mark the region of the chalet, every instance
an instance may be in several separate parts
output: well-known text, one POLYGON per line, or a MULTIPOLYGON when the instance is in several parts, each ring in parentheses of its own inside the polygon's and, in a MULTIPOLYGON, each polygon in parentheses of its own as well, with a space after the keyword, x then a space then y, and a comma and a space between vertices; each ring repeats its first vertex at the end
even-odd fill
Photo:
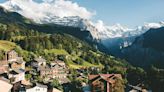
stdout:
POLYGON ((122 79, 121 74, 100 74, 98 75, 90 75, 88 76, 89 80, 89 84, 91 87, 91 92, 112 92, 112 87, 113 87, 115 83, 115 79, 118 78, 122 79))
POLYGON ((54 65, 59 65, 64 68, 66 68, 66 65, 64 61, 56 60, 55 61, 51 61, 51 67, 56 66, 54 65))
POLYGON ((10 71, 8 75, 9 79, 13 79, 12 82, 13 83, 19 82, 20 81, 25 80, 25 71, 22 69, 17 69, 19 70, 14 70, 10 71))
POLYGON ((32 66, 36 68, 43 66, 46 66, 46 60, 44 58, 40 57, 39 58, 35 58, 33 62, 32 61, 32 66))
POLYGON ((20 69, 25 69, 25 61, 24 63, 23 59, 19 61, 15 61, 11 63, 11 69, 15 70, 20 69))
POLYGON ((26 88, 26 92, 47 92, 48 87, 45 85, 39 84, 37 83, 35 87, 27 89, 26 88))
POLYGON ((58 64, 50 68, 53 70, 53 78, 60 78, 58 79, 62 78, 66 78, 67 76, 66 70, 65 66, 62 66, 58 64))
POLYGON ((10 50, 12 51, 8 51, 7 54, 7 59, 9 62, 16 61, 18 56, 18 53, 14 50, 10 50))
POLYGON ((0 92, 10 92, 12 88, 12 86, 8 81, 2 80, 0 78, 0 84, 1 84, 0 88, 0 92))
POLYGON ((49 78, 53 78, 53 71, 50 67, 46 66, 47 67, 39 67, 40 73, 40 75, 43 79, 44 77, 49 78))
POLYGON ((67 74, 65 68, 61 67, 63 66, 56 65, 52 67, 47 67, 49 66, 45 67, 40 67, 39 71, 40 69, 40 73, 41 77, 45 77, 54 78, 58 78, 58 79, 62 78, 66 78, 67 76, 67 74))
POLYGON ((9 71, 8 66, 8 62, 6 60, 2 60, 1 62, 0 60, 0 74, 7 73, 9 71))
POLYGON ((12 51, 8 51, 6 56, 6 60, 5 60, 7 64, 8 66, 9 64, 9 66, 12 70, 19 69, 25 69, 25 60, 24 62, 23 57, 19 57, 17 52, 14 50, 10 50, 12 51))
POLYGON ((42 78, 46 77, 47 78, 54 78, 59 79, 59 82, 62 83, 68 82, 67 75, 67 71, 66 73, 67 69, 65 63, 62 61, 56 60, 58 61, 52 61, 49 67, 48 65, 45 67, 38 67, 40 68, 39 71, 40 69, 40 74, 42 78))

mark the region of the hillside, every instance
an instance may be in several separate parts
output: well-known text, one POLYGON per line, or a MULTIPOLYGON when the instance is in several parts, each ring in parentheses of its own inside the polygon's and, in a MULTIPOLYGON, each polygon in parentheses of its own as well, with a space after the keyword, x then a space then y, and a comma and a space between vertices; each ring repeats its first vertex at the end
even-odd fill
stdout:
MULTIPOLYGON (((163 77, 164 71, 163 72, 164 65, 164 46, 163 42, 164 36, 164 27, 160 27, 162 28, 151 29, 147 31, 147 32, 140 36, 135 39, 134 43, 130 46, 123 49, 122 52, 127 61, 131 64, 135 66, 144 68, 145 72, 145 74, 143 73, 144 75, 140 75, 141 73, 138 74, 143 77, 140 78, 140 82, 141 81, 146 84, 151 88, 153 92, 162 92, 163 90, 164 80, 163 82, 164 76, 163 77), (157 84, 158 86, 158 87, 156 86, 157 84)), ((136 79, 135 78, 129 77, 128 80, 132 80, 128 82, 131 83, 136 83, 136 81, 132 81, 136 79)), ((130 76, 134 75, 134 73, 134 72, 138 72, 136 70, 132 73, 129 73, 128 76, 130 76)), ((135 77, 137 77, 136 75, 135 77)))
POLYGON ((81 31, 81 29, 76 27, 64 26, 53 24, 38 24, 27 18, 26 18, 19 14, 15 12, 10 12, 5 9, 4 8, 0 6, 0 22, 6 24, 10 25, 9 24, 11 23, 18 26, 19 27, 23 29, 28 29, 28 30, 32 29, 40 32, 51 33, 64 33, 69 34, 82 40, 84 40, 89 41, 94 43, 93 39, 89 31, 85 30, 81 31))
POLYGON ((164 36, 164 29, 162 26, 161 28, 155 29, 150 29, 149 31, 142 35, 137 38, 136 39, 133 44, 129 47, 126 48, 122 51, 128 61, 132 64, 138 66, 145 67, 143 68, 147 67, 151 67, 149 66, 154 65, 157 67, 164 68, 163 63, 164 65, 164 46, 163 42, 164 36), (138 58, 139 57, 141 58, 138 58))
POLYGON ((15 48, 16 46, 16 44, 8 41, 2 40, 0 40, 0 50, 9 51, 15 48))
POLYGON ((26 18, 25 18, 18 14, 13 12, 10 12, 6 10, 1 7, 0 10, 0 39, 10 41, 16 44, 22 48, 22 49, 15 48, 16 50, 20 55, 24 57, 24 58, 27 62, 31 60, 31 59, 35 57, 42 56, 50 62, 51 61, 55 59, 59 59, 65 61, 70 68, 75 68, 75 69, 83 67, 92 67, 90 66, 100 67, 105 69, 104 72, 107 72, 108 69, 110 72, 114 71, 120 73, 125 74, 125 70, 121 70, 126 66, 126 63, 116 58, 110 58, 112 57, 101 52, 96 48, 96 44, 95 42, 88 31, 82 31, 78 28, 63 26, 61 26, 53 24, 37 24, 26 18))

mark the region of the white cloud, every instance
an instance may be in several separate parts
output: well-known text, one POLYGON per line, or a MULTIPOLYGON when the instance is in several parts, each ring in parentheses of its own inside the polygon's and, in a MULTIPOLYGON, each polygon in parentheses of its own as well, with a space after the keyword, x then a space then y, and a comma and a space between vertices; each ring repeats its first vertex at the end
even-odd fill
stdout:
POLYGON ((25 16, 26 17, 30 18, 38 22, 39 21, 45 19, 49 19, 55 16, 62 17, 74 16, 78 16, 82 18, 89 19, 96 13, 88 11, 85 7, 83 7, 79 6, 77 3, 67 0, 41 0, 43 1, 39 3, 33 0, 13 0, 10 2, 11 1, 7 1, 4 3, 0 4, 1 5, 10 10, 16 11, 17 12, 25 16))

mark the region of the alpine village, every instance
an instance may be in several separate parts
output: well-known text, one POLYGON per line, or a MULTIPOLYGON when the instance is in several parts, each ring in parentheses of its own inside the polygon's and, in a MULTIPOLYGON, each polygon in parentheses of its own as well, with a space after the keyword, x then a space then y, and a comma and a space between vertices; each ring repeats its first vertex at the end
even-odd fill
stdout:
MULTIPOLYGON (((62 25, 65 23, 64 18, 60 25, 60 23, 54 23, 40 24, 14 11, 10 11, 2 6, 0 6, 0 92, 164 92, 164 48, 163 40, 164 38, 164 28, 162 27, 153 29, 149 29, 144 33, 136 37, 133 42, 130 43, 129 40, 119 44, 118 49, 114 44, 111 50, 103 45, 101 39, 94 38, 93 33, 96 29, 92 29, 92 25, 88 24, 86 29, 75 26, 66 25, 62 25), (149 36, 153 36, 150 42, 149 36), (158 43, 157 39, 163 43, 158 43), (145 54, 145 57, 141 56, 145 54)), ((73 19, 80 19, 76 15, 73 19)), ((66 0, 58 0, 63 2, 66 0)), ((87 24, 85 20, 80 20, 83 21, 87 24)))

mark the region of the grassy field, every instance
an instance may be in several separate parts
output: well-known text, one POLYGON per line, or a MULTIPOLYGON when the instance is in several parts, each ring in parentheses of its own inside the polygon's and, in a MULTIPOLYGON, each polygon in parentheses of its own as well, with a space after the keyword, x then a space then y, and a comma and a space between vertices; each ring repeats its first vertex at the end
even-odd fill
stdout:
POLYGON ((0 40, 0 50, 3 50, 8 51, 15 48, 16 46, 16 44, 8 41, 0 40))
POLYGON ((45 49, 44 52, 47 53, 55 53, 57 55, 68 55, 68 52, 62 49, 53 49, 49 50, 45 49))
POLYGON ((97 67, 103 67, 103 65, 99 64, 100 65, 96 64, 98 65, 92 64, 90 63, 85 61, 82 65, 78 65, 75 63, 71 61, 69 61, 69 66, 68 64, 69 68, 78 69, 83 68, 81 67, 85 68, 88 67, 86 68, 90 67, 94 67, 92 66, 97 67))
MULTIPOLYGON (((55 53, 57 55, 68 55, 71 59, 68 63, 69 68, 78 69, 84 67, 93 67, 91 66, 98 67, 102 67, 104 66, 100 64, 98 65, 92 64, 86 61, 83 61, 85 62, 81 65, 79 65, 73 62, 72 60, 76 60, 77 58, 81 58, 77 55, 71 55, 66 51, 63 49, 53 49, 49 50, 45 49, 44 52, 47 53, 55 53)), ((15 43, 8 41, 0 40, 0 50, 3 50, 8 51, 14 49, 17 45, 15 43)))

